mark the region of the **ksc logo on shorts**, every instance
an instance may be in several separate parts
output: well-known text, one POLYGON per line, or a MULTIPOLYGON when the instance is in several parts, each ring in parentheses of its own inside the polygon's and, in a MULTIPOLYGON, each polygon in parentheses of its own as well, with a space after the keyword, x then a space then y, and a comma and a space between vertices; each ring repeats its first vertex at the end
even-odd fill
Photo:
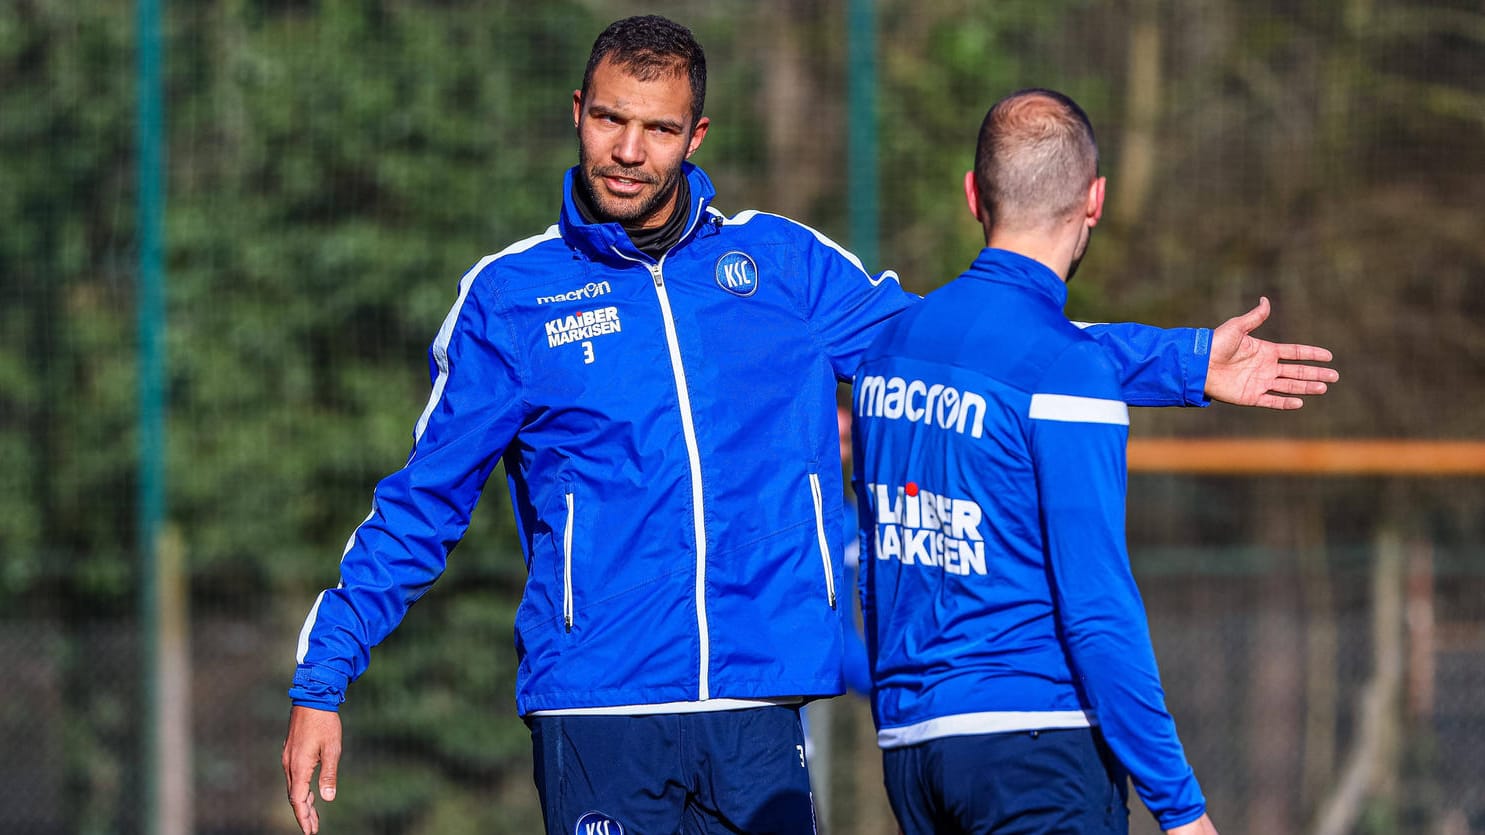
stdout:
POLYGON ((624 835, 624 829, 621 823, 602 812, 591 811, 582 815, 578 820, 574 830, 574 835, 624 835))
POLYGON ((730 251, 722 256, 717 262, 715 275, 718 285, 729 292, 741 297, 752 296, 757 291, 759 276, 756 264, 750 256, 740 251, 730 251))

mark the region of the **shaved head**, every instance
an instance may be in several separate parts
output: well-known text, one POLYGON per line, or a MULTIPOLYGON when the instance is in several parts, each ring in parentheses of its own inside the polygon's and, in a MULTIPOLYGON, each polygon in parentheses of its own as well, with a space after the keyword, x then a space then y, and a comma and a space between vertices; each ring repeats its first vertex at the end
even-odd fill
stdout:
POLYGON ((1041 229, 1064 220, 1083 209, 1090 185, 1097 178, 1098 154, 1092 127, 1084 111, 1068 97, 1054 91, 1039 89, 1017 91, 999 102, 987 113, 979 132, 975 164, 975 188, 979 198, 982 223, 989 228, 1027 231, 1041 229))

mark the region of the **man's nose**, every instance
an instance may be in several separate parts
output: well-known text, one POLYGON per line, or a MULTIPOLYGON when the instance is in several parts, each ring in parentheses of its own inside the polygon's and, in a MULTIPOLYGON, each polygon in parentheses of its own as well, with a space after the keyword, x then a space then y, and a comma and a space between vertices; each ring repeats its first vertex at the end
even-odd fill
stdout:
POLYGON ((642 164, 645 160, 645 152, 643 142, 643 131, 642 126, 632 125, 626 128, 619 138, 613 149, 613 156, 616 162, 626 166, 636 166, 642 164))

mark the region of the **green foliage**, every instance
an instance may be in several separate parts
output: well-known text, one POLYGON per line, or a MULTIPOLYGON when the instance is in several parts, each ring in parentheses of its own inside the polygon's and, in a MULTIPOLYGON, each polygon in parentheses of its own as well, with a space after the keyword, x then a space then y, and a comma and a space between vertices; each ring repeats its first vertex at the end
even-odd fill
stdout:
POLYGON ((983 233, 966 208, 962 187, 964 173, 973 167, 977 130, 988 108, 1004 95, 1025 87, 1052 87, 1078 97, 1089 83, 1085 75, 1055 66, 1048 44, 1064 32, 1063 13, 1080 5, 1074 0, 996 3, 969 17, 948 8, 927 10, 908 4, 883 10, 882 28, 895 35, 882 41, 880 106, 883 204, 888 210, 883 262, 899 267, 909 288, 924 293, 959 275, 983 245, 983 233))
POLYGON ((561 171, 573 156, 564 105, 587 45, 572 36, 571 9, 549 5, 536 12, 514 3, 425 5, 325 2, 311 16, 243 7, 231 16, 204 6, 176 47, 174 63, 202 92, 177 106, 173 168, 180 173, 171 206, 173 407, 197 421, 172 435, 172 515, 195 533, 191 550, 199 568, 234 565, 291 579, 335 551, 369 499, 369 484, 398 464, 429 386, 420 358, 454 297, 458 276, 478 258, 551 223, 561 171))
MULTIPOLYGON (((455 296, 459 276, 477 259, 554 222, 562 170, 574 159, 568 106, 597 23, 577 4, 504 2, 380 3, 328 0, 318 3, 173 3, 167 42, 170 185, 168 207, 169 515, 186 537, 195 593, 222 606, 260 612, 266 599, 288 601, 272 622, 302 618, 318 588, 334 584, 335 557, 367 506, 374 481, 400 464, 429 389, 424 353, 455 296)), ((132 608, 133 318, 131 307, 132 2, 27 4, 0 19, 0 89, 9 115, 0 122, 0 434, 0 606, 123 614, 132 608)), ((352 714, 372 746, 401 752, 346 795, 371 801, 339 818, 345 831, 397 831, 437 807, 474 808, 512 772, 525 782, 529 743, 512 707, 511 619, 524 573, 507 508, 487 501, 446 582, 374 663, 377 673, 355 689, 352 714)), ((127 819, 121 775, 134 773, 116 713, 98 712, 99 704, 129 705, 127 687, 76 698, 66 721, 68 784, 82 802, 70 812, 77 832, 127 819)), ((293 667, 287 653, 263 688, 282 695, 293 667)), ((86 665, 63 664, 82 694, 91 692, 86 665)), ((81 631, 65 645, 81 651, 87 639, 81 631)))
MULTIPOLYGON (((316 588, 334 583, 334 557, 369 502, 373 482, 400 464, 429 389, 424 353, 456 294, 458 277, 477 259, 554 222, 562 170, 574 159, 568 104, 595 26, 573 5, 516 3, 382 4, 333 0, 303 8, 198 9, 173 63, 200 93, 183 99, 174 122, 171 263, 172 408, 192 421, 172 432, 172 517, 191 533, 198 588, 218 578, 298 591, 295 616, 303 617, 316 588)), ((335 824, 341 831, 414 831, 439 808, 474 808, 504 780, 525 778, 530 743, 513 710, 512 617, 524 575, 508 509, 488 499, 443 581, 372 661, 374 673, 353 687, 345 718, 369 770, 350 768, 335 824)), ((275 688, 285 688, 292 658, 285 657, 275 688)))
POLYGON ((0 120, 0 276, 0 503, 0 552, 6 559, 0 578, 0 602, 64 571, 66 580, 102 602, 117 603, 128 588, 127 576, 118 570, 130 526, 127 486, 130 469, 132 373, 127 349, 133 333, 123 307, 125 278, 120 268, 127 255, 131 230, 117 203, 127 188, 130 97, 127 76, 110 69, 127 61, 126 10, 116 7, 90 12, 58 4, 23 4, 0 25, 0 93, 8 114, 0 120))

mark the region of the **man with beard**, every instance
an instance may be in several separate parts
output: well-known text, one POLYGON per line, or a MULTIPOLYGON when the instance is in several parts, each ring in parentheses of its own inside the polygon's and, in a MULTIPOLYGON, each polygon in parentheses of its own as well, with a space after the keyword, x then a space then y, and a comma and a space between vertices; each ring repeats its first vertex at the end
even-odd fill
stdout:
POLYGON ((1067 288, 1103 210, 1104 190, 1092 128, 1082 109, 1061 93, 1027 89, 993 106, 981 127, 974 169, 964 178, 968 206, 983 227, 987 244, 966 272, 882 328, 855 377, 856 486, 863 511, 863 607, 874 686, 874 712, 890 801, 905 835, 984 832, 1126 834, 1126 772, 1165 832, 1216 835, 1167 710, 1138 590, 1131 574, 1124 533, 1128 410, 1117 359, 1064 316, 1067 288))
MULTIPOLYGON (((873 275, 825 236, 790 220, 749 210, 730 217, 711 207, 712 184, 688 159, 706 137, 704 54, 688 30, 660 17, 619 20, 598 37, 571 107, 581 162, 567 173, 558 224, 478 262, 460 281, 458 297, 431 348, 432 390, 405 467, 377 484, 371 514, 350 539, 340 565, 341 582, 318 597, 301 632, 283 763, 294 813, 306 834, 319 830, 310 776, 318 765, 320 798, 334 797, 341 736, 336 708, 379 644, 441 573, 495 465, 503 461, 529 577, 516 613, 517 708, 532 730, 536 780, 548 832, 811 832, 813 814, 797 708, 806 700, 842 693, 841 476, 833 413, 837 381, 847 379, 880 324, 917 302, 889 273, 873 275)), ((1281 347, 1246 337, 1241 324, 1228 323, 1231 351, 1212 352, 1212 331, 1120 325, 1095 330, 1124 365, 1132 398, 1178 406, 1218 398, 1275 406, 1270 392, 1321 393, 1321 369, 1278 363, 1281 347)), ((1282 347, 1321 360, 1324 352, 1282 347)))

